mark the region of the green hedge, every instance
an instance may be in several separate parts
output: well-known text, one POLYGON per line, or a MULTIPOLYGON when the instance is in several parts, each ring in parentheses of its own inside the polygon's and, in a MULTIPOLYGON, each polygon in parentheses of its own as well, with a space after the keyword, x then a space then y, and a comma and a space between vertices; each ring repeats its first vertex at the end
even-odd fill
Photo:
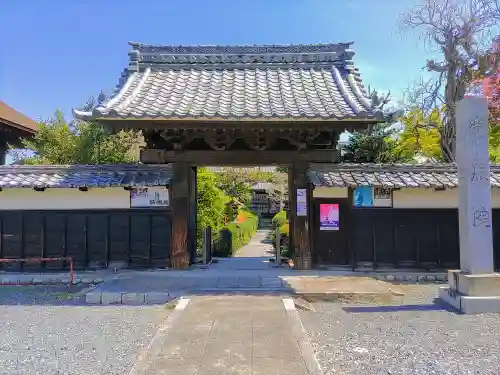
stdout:
POLYGON ((277 226, 281 226, 280 227, 287 222, 287 216, 285 211, 281 211, 276 214, 275 215, 272 220, 273 228, 276 228, 277 226))
POLYGON ((223 257, 231 256, 240 248, 245 245, 250 241, 251 237, 256 231, 258 227, 258 217, 250 211, 242 209, 238 212, 238 216, 236 220, 227 224, 220 232, 220 234, 214 244, 214 256, 223 257))

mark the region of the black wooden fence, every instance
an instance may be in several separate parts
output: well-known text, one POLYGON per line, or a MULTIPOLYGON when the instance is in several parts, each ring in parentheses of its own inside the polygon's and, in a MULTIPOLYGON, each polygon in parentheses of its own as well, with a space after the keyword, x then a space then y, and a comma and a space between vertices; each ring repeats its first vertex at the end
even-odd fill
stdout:
MULTIPOLYGON (((112 264, 118 264, 133 268, 152 267, 165 267, 169 265, 170 253, 171 219, 169 210, 147 209, 136 210, 86 210, 70 211, 66 210, 42 211, 0 211, 0 258, 57 257, 73 257, 75 269, 94 268, 104 268, 112 264)), ((61 262, 48 262, 44 264, 3 264, 1 269, 15 271, 57 270, 67 268, 68 265, 61 262)))
MULTIPOLYGON (((354 208, 352 212, 349 239, 349 249, 351 256, 351 263, 355 266, 370 264, 375 268, 387 266, 394 267, 412 267, 424 269, 440 268, 444 269, 458 267, 460 260, 459 252, 458 209, 402 209, 380 208, 354 208)), ((493 210, 493 230, 495 265, 496 270, 500 268, 500 210, 493 210)))

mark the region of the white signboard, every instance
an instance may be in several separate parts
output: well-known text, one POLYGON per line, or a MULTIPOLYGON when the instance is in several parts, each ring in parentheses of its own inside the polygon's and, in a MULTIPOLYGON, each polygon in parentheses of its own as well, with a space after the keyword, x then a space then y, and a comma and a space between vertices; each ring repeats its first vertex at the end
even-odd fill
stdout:
POLYGON ((297 208, 296 212, 297 216, 307 216, 307 190, 305 189, 297 189, 297 204, 296 208, 297 208))
POLYGON ((130 195, 130 205, 132 208, 137 207, 164 207, 169 206, 169 193, 167 187, 146 187, 144 188, 135 188, 131 190, 130 195))
POLYGON ((379 188, 375 187, 377 188, 373 188, 373 206, 378 207, 392 207, 393 203, 392 202, 392 190, 387 188, 379 188))

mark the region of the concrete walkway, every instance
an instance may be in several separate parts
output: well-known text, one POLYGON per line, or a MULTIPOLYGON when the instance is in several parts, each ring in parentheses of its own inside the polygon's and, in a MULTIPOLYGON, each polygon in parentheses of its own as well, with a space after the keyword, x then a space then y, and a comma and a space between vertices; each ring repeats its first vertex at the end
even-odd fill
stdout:
POLYGON ((160 330, 145 357, 137 364, 135 373, 147 375, 167 375, 172 374, 195 375, 223 375, 228 374, 255 375, 268 374, 305 375, 315 373, 319 370, 313 354, 308 345, 303 344, 309 342, 302 331, 300 319, 291 300, 283 300, 277 297, 235 296, 214 296, 210 297, 193 297, 183 311, 174 320, 169 330, 160 330))
POLYGON ((270 233, 270 230, 260 229, 255 233, 251 239, 248 244, 239 249, 235 255, 235 257, 239 258, 244 257, 264 257, 268 259, 273 256, 274 252, 272 244, 268 237, 270 233))
POLYGON ((210 266, 214 270, 222 272, 233 271, 256 270, 267 270, 273 267, 273 263, 269 262, 269 259, 272 258, 274 253, 272 243, 267 238, 270 230, 258 230, 251 239, 248 244, 239 249, 233 258, 220 258, 210 266))

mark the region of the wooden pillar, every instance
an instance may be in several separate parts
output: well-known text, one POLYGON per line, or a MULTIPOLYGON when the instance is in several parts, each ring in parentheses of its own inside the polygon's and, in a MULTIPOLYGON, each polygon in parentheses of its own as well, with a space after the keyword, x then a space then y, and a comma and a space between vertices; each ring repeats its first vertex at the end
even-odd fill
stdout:
POLYGON ((295 257, 295 267, 298 269, 312 269, 312 257, 310 237, 310 227, 309 214, 311 209, 310 188, 309 180, 307 175, 308 163, 301 161, 293 163, 289 173, 289 191, 290 221, 293 233, 292 238, 295 257), (307 204, 307 211, 304 216, 300 215, 298 208, 298 200, 297 193, 298 189, 304 189, 305 193, 305 197, 307 204))
POLYGON ((190 184, 192 177, 191 168, 189 164, 185 163, 172 163, 173 173, 171 187, 172 230, 171 251, 171 267, 174 269, 185 269, 189 267, 190 259, 188 241, 190 229, 190 215, 192 210, 190 208, 190 184))

